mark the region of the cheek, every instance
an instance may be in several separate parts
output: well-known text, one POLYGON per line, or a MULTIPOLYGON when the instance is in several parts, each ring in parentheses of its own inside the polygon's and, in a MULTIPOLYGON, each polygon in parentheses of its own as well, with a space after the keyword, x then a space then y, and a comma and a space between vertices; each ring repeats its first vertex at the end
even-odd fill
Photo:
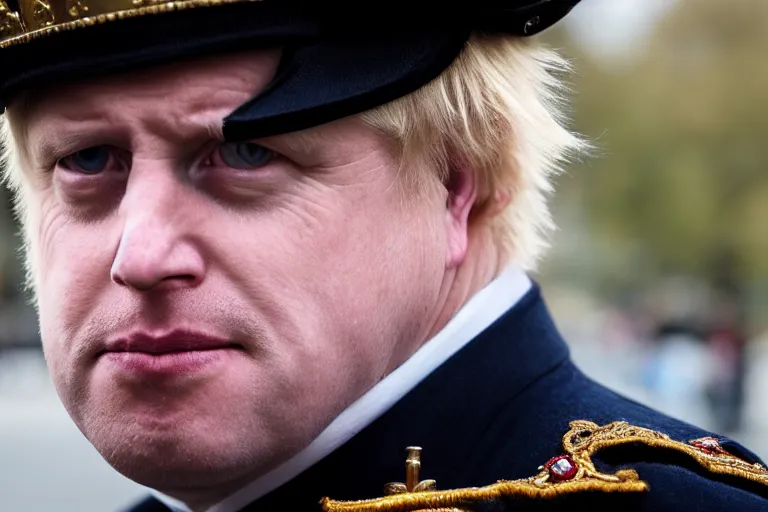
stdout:
POLYGON ((249 253, 261 259, 257 267, 264 270, 263 275, 281 276, 286 290, 293 289, 319 297, 334 298, 325 308, 331 308, 334 304, 359 303, 369 294, 377 294, 376 287, 389 288, 392 279, 382 279, 378 277, 409 272, 401 263, 414 264, 413 254, 432 250, 436 243, 434 230, 425 229, 423 211, 421 222, 415 218, 420 213, 399 211, 400 206, 394 192, 369 193, 325 189, 295 198, 277 211, 261 220, 256 228, 249 253))
POLYGON ((378 179, 352 187, 318 192, 301 212, 305 222, 292 226, 292 244, 301 260, 311 259, 315 264, 328 269, 335 280, 356 282, 358 286, 369 287, 381 282, 386 287, 387 279, 361 280, 357 277, 407 273, 410 266, 423 264, 425 254, 433 255, 442 241, 439 206, 432 197, 412 198, 395 184, 396 177, 378 179))
MULTIPOLYGON (((314 190, 308 194, 293 198, 277 211, 260 218, 254 226, 254 234, 239 251, 242 256, 232 268, 256 268, 249 296, 261 297, 268 292, 286 322, 299 331, 297 337, 304 353, 313 355, 322 350, 324 359, 332 354, 340 359, 363 356, 356 364, 379 364, 388 357, 386 344, 397 338, 416 337, 426 309, 439 292, 444 252, 439 210, 434 200, 412 204, 394 187, 381 187, 314 190)), ((287 326, 282 326, 277 332, 285 332, 287 326)))
POLYGON ((109 282, 109 270, 111 263, 109 238, 111 238, 106 225, 97 223, 83 224, 72 221, 58 204, 44 200, 40 206, 41 216, 31 243, 38 286, 37 295, 43 345, 54 369, 64 362, 73 348, 71 344, 98 304, 101 289, 109 282))

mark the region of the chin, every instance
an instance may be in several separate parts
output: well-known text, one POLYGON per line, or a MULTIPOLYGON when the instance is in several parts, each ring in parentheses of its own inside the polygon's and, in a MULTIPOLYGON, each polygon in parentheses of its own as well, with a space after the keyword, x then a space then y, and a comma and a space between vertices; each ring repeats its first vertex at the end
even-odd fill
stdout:
POLYGON ((195 438, 185 439, 161 439, 155 438, 143 439, 140 434, 134 441, 134 446, 116 446, 112 443, 108 443, 111 450, 100 451, 110 465, 126 477, 142 485, 160 490, 183 488, 204 488, 210 486, 220 486, 241 479, 247 471, 233 460, 236 454, 214 444, 202 445, 195 438))
POLYGON ((259 471, 254 461, 270 459, 268 453, 254 453, 253 446, 246 446, 242 438, 238 438, 235 432, 242 432, 241 428, 233 427, 227 430, 221 426, 233 423, 220 422, 217 428, 211 428, 216 423, 200 417, 178 421, 171 418, 142 414, 125 414, 117 421, 107 418, 99 418, 83 429, 89 440, 111 466, 126 477, 142 485, 160 490, 190 488, 206 488, 210 486, 224 486, 247 478, 248 474, 259 471))
POLYGON ((161 386, 127 387, 114 380, 103 381, 93 380, 89 398, 72 412, 78 427, 109 464, 124 476, 140 484, 159 490, 192 487, 222 486, 259 471, 258 463, 272 459, 271 447, 279 443, 269 440, 269 430, 248 417, 249 410, 242 405, 253 401, 229 379, 217 377, 194 386, 161 386), (252 434, 245 438, 243 431, 252 434))

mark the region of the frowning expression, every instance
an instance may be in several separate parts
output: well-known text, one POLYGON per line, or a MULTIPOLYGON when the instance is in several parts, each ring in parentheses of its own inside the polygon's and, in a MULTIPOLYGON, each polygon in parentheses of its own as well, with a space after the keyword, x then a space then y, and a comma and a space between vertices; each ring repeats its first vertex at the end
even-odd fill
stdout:
POLYGON ((435 320, 427 313, 439 299, 446 255, 445 196, 438 187, 414 201, 398 181, 398 166, 390 142, 358 119, 350 118, 302 132, 236 144, 224 142, 217 135, 222 119, 268 84, 278 64, 279 52, 260 51, 164 67, 31 93, 23 114, 29 173, 35 184, 30 198, 36 221, 31 227, 43 342, 55 384, 69 412, 86 436, 117 469, 141 483, 168 491, 188 487, 236 486, 302 448, 347 405, 408 356, 435 320))

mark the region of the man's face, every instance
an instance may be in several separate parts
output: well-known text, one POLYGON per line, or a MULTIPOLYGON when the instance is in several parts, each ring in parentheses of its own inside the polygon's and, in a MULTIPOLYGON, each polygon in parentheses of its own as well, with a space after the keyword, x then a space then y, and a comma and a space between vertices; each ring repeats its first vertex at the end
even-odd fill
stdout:
POLYGON ((252 52, 61 87, 33 95, 24 117, 31 171, 38 182, 30 200, 37 220, 31 227, 43 342, 52 375, 65 406, 86 436, 117 469, 141 483, 166 491, 237 486, 303 448, 340 412, 412 353, 433 326, 435 306, 441 299, 446 263, 446 193, 437 187, 415 200, 399 183, 397 162, 384 137, 353 118, 303 132, 240 144, 224 144, 213 134, 223 118, 267 85, 278 64, 279 52, 252 52))

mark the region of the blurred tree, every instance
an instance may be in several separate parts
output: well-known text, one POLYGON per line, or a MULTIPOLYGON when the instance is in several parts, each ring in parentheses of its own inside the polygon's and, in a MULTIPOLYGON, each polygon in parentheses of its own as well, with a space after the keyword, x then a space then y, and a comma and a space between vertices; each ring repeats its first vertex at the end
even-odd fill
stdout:
POLYGON ((715 284, 723 254, 728 254, 734 278, 743 283, 764 283, 768 277, 768 149, 768 61, 764 55, 768 49, 768 2, 764 0, 682 0, 658 26, 641 55, 628 65, 616 66, 564 41, 565 32, 554 32, 551 39, 575 60, 578 73, 571 81, 576 91, 573 114, 577 130, 596 142, 601 156, 571 168, 559 190, 567 204, 578 203, 591 224, 596 266, 602 268, 601 276, 614 292, 668 275, 689 275, 715 284))

